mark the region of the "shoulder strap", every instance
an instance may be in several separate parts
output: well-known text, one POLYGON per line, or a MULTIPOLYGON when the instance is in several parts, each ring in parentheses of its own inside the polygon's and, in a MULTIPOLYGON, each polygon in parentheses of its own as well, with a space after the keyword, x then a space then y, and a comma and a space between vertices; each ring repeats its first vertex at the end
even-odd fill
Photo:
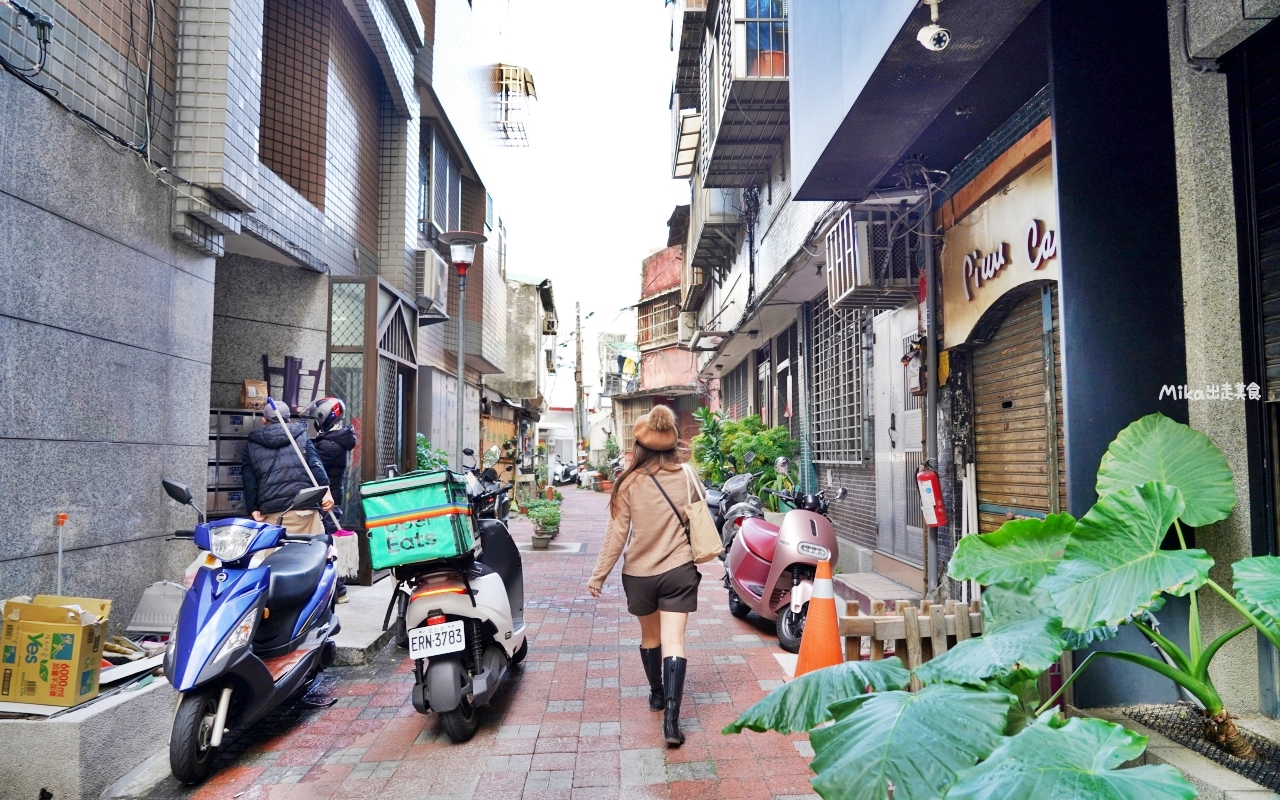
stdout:
POLYGON ((648 474, 661 493, 673 511, 677 519, 685 531, 687 536, 689 536, 689 521, 683 517, 654 474, 648 474))
POLYGON ((705 500, 705 494, 699 478, 693 468, 687 462, 681 466, 686 480, 686 488, 691 496, 690 503, 693 503, 693 496, 700 500, 705 500))

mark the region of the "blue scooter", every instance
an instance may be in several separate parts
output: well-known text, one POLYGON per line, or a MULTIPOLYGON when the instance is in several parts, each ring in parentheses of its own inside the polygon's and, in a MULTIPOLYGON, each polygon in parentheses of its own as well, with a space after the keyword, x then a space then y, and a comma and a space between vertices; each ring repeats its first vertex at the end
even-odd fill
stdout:
MULTIPOLYGON (((336 645, 330 638, 340 630, 333 603, 337 575, 328 536, 287 535, 283 526, 236 517, 206 522, 186 486, 165 479, 162 486, 172 499, 197 511, 198 524, 193 531, 178 531, 178 538, 188 538, 219 562, 200 568, 185 595, 165 654, 164 673, 181 697, 174 719, 170 744, 171 773, 184 784, 195 784, 206 778, 226 730, 248 726, 309 685, 317 674, 335 661, 336 645), (256 566, 250 566, 255 552, 279 547, 256 566)), ((315 507, 327 490, 324 486, 299 491, 289 509, 315 507)))

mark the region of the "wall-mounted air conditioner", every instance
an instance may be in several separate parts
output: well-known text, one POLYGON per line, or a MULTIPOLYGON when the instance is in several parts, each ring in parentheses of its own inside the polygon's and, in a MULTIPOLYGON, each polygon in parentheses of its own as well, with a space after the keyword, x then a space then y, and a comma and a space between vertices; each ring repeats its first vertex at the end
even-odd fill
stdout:
POLYGON ((826 236, 826 244, 828 303, 832 309, 853 307, 883 309, 892 309, 907 305, 915 298, 920 273, 917 258, 922 239, 916 230, 899 218, 903 212, 884 206, 859 205, 848 209, 826 236))
POLYGON ((416 300, 420 310, 420 322, 426 324, 447 320, 448 264, 433 247, 415 251, 416 300))
POLYGON ((688 343, 693 337, 698 328, 696 312, 682 312, 679 316, 679 328, 678 341, 681 343, 688 343))

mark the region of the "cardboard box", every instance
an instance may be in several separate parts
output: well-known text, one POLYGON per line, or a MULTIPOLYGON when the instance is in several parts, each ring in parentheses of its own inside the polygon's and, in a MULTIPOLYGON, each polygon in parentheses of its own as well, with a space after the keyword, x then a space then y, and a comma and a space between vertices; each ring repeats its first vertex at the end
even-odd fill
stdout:
POLYGON ((265 408, 269 389, 268 385, 265 381, 257 380, 244 380, 239 397, 239 404, 242 409, 260 410, 265 408))
POLYGON ((104 638, 107 632, 111 602, 107 600, 46 595, 24 602, 27 598, 15 598, 4 603, 3 618, 0 622, 0 700, 63 707, 74 706, 97 696, 104 638))

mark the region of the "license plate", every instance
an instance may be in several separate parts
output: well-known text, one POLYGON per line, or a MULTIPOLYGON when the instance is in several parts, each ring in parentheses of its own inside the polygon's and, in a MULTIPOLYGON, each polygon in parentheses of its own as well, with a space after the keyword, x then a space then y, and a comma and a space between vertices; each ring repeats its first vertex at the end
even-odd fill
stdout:
POLYGON ((464 621, 456 621, 416 628, 408 632, 410 657, 413 659, 428 658, 462 650, 465 645, 465 636, 464 621))

